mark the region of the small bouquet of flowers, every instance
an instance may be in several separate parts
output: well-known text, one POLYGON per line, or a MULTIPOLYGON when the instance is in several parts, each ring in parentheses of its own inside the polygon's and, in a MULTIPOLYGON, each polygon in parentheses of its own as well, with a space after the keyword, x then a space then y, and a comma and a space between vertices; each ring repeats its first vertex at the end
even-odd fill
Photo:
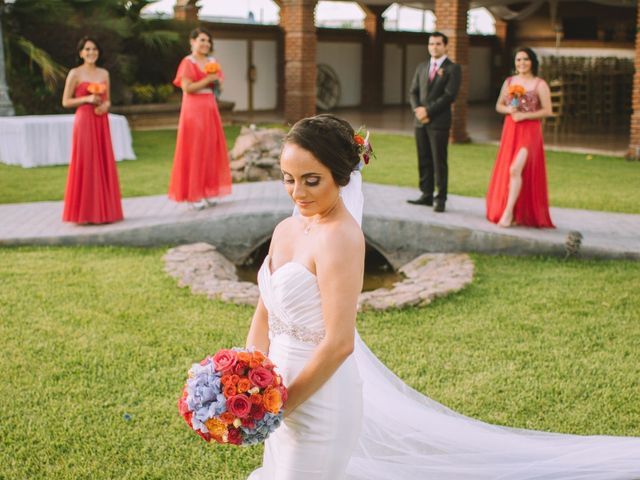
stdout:
POLYGON ((101 95, 103 95, 106 91, 106 86, 104 83, 94 82, 90 82, 87 87, 87 91, 92 94, 101 95))
POLYGON ((371 157, 375 158, 375 154, 369 140, 370 133, 367 130, 365 135, 363 137, 362 128, 360 128, 354 135, 354 140, 358 147, 358 153, 364 162, 367 166, 371 157))
POLYGON ((282 381, 282 377, 275 372, 275 365, 260 351, 234 347, 230 349, 221 349, 215 355, 207 357, 198 364, 193 364, 188 374, 188 379, 178 403, 179 412, 189 426, 208 443, 212 440, 218 443, 246 446, 263 442, 282 422, 283 408, 287 398, 287 390, 282 381))
MULTIPOLYGON (((210 74, 217 74, 221 75, 222 71, 221 67, 219 63, 215 61, 212 61, 205 64, 204 69, 205 73, 210 74)), ((221 93, 220 83, 219 80, 215 80, 213 84, 213 88, 215 97, 218 98, 220 97, 221 93)))
POLYGON ((511 84, 508 89, 508 94, 510 99, 510 105, 517 108, 520 106, 520 99, 524 96, 525 92, 525 88, 521 85, 517 84, 511 84))

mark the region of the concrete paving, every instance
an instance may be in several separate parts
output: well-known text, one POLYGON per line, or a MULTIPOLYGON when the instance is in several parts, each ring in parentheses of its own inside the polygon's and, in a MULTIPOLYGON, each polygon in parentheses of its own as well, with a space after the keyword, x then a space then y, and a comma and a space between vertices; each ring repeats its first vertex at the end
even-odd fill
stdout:
MULTIPOLYGON (((581 255, 585 257, 640 259, 640 215, 611 213, 559 208, 552 208, 550 213, 557 229, 537 229, 521 227, 501 228, 485 220, 483 199, 450 195, 446 213, 436 213, 428 207, 409 205, 405 200, 419 196, 417 189, 371 184, 364 184, 365 206, 363 228, 367 239, 396 266, 423 252, 482 252, 487 253, 564 255, 568 232, 579 231, 583 235, 581 255)), ((63 202, 45 202, 0 205, 0 245, 125 245, 140 246, 173 245, 201 241, 211 242, 233 261, 243 261, 256 248, 269 239, 271 231, 277 222, 291 213, 291 204, 280 182, 273 181, 234 185, 233 193, 214 206, 201 211, 195 211, 185 204, 172 203, 165 195, 123 199, 125 220, 114 224, 81 226, 61 222, 63 202)))

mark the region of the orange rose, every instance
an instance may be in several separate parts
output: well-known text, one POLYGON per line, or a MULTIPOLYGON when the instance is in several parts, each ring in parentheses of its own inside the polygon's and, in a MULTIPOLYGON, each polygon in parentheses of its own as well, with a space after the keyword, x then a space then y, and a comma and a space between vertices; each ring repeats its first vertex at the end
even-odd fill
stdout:
POLYGON ((263 396, 260 394, 252 394, 249 399, 253 403, 251 404, 261 405, 263 402, 263 396))
POLYGON ((237 389, 238 393, 243 393, 248 391, 252 386, 251 382, 246 378, 241 378, 238 383, 237 385, 237 389))
POLYGON ((231 376, 230 374, 226 374, 221 377, 221 384, 223 385, 227 385, 231 380, 231 376))
POLYGON ((271 387, 268 387, 263 395, 263 405, 266 410, 276 415, 280 410, 283 404, 280 392, 278 390, 271 387))
POLYGON ((354 137, 355 143, 359 145, 364 145, 364 139, 361 135, 357 134, 355 134, 354 137))
POLYGON ((221 69, 220 64, 216 62, 208 62, 204 67, 204 71, 208 74, 214 74, 218 73, 221 69))
POLYGON ((225 386, 223 391, 224 397, 229 398, 235 395, 236 395, 237 391, 236 386, 231 383, 230 383, 226 385, 225 386))
POLYGON ((251 354, 251 358, 249 362, 249 367, 252 368, 252 369, 262 365, 262 362, 265 360, 266 356, 262 353, 260 351, 256 350, 251 354))
POLYGON ((234 374, 235 375, 231 375, 231 379, 230 380, 233 385, 235 385, 239 382, 240 378, 238 375, 234 374))
POLYGON ((513 84, 509 86, 508 93, 511 97, 513 97, 517 98, 525 94, 525 88, 521 85, 517 84, 513 84))
POLYGON ((106 91, 106 85, 102 83, 89 83, 88 88, 87 86, 87 91, 92 94, 104 94, 106 91))
POLYGON ((221 437, 227 432, 227 428, 225 424, 216 418, 212 418, 204 422, 211 435, 217 437, 221 437))
POLYGON ((235 419, 234 415, 227 411, 227 412, 222 413, 220 416, 220 421, 226 425, 229 425, 233 423, 235 419))
POLYGON ((238 356, 237 354, 238 360, 239 362, 243 362, 247 364, 250 362, 251 358, 252 357, 250 353, 246 352, 238 352, 238 356))

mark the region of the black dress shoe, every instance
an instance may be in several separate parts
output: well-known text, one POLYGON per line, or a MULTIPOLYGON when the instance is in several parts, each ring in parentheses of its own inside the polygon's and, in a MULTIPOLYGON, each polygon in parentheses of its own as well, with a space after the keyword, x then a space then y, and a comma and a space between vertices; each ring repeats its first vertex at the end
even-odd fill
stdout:
POLYGON ((418 205, 432 206, 433 204, 433 197, 428 196, 423 194, 418 199, 412 200, 407 200, 407 203, 418 205))
POLYGON ((437 200, 436 200, 433 208, 435 212, 439 212, 440 213, 445 211, 445 201, 437 200))

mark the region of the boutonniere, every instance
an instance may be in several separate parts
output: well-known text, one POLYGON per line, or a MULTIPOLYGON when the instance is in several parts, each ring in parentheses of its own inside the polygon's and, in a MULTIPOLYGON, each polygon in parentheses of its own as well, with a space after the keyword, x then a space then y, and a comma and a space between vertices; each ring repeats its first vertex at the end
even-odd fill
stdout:
POLYGON ((444 74, 444 70, 443 68, 439 68, 436 73, 438 75, 436 76, 442 77, 444 74))

